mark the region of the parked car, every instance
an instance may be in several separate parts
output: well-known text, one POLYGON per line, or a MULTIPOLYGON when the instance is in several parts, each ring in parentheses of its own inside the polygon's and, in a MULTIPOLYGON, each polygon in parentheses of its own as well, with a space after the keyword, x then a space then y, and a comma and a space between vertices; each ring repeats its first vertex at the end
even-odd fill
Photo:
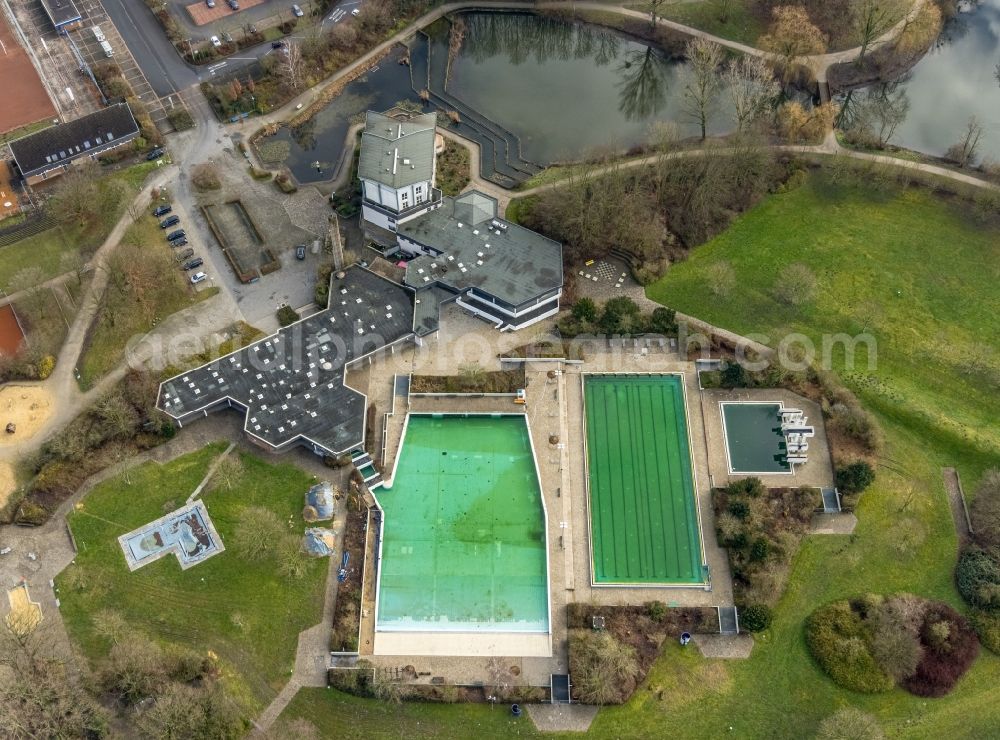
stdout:
POLYGON ((188 241, 185 236, 168 243, 173 248, 182 247, 188 245, 188 241))
POLYGON ((175 255, 175 259, 179 262, 183 262, 190 259, 194 256, 194 248, 188 248, 179 253, 175 255))
POLYGON ((354 8, 351 12, 352 16, 356 17, 360 15, 360 9, 358 8, 354 8))
POLYGON ((154 210, 152 215, 158 218, 167 214, 172 211, 172 206, 169 204, 164 204, 159 206, 154 210))
POLYGON ((297 260, 304 260, 306 253, 306 246, 301 244, 296 246, 295 251, 295 255, 297 260))
POLYGON ((216 4, 215 5, 215 0, 206 0, 206 4, 208 8, 214 8, 216 4))
POLYGON ((229 32, 223 32, 222 35, 223 40, 227 43, 231 43, 233 42, 233 38, 229 32))
POLYGON ((202 258, 194 258, 183 264, 183 268, 185 271, 189 271, 199 267, 204 264, 202 258))
POLYGON ((238 0, 227 0, 227 3, 231 9, 235 11, 239 10, 239 5, 238 0))
POLYGON ((161 229, 165 229, 175 225, 180 222, 180 218, 175 214, 170 216, 162 221, 161 221, 159 225, 161 229))
POLYGON ((210 36, 210 41, 213 47, 219 47, 221 46, 221 42, 218 36, 214 35, 210 36))
POLYGON ((146 156, 147 161, 152 161, 157 159, 163 156, 165 152, 165 149, 161 147, 157 147, 149 152, 146 156))
POLYGON ((186 232, 182 229, 177 230, 172 232, 167 236, 167 240, 170 242, 177 240, 186 236, 186 232))
POLYGON ((104 34, 99 25, 95 25, 92 30, 95 38, 99 43, 107 40, 104 34))
POLYGON ((304 13, 298 4, 293 4, 291 7, 293 15, 296 17, 303 17, 304 13))
POLYGON ((198 272, 190 277, 190 281, 193 285, 201 282, 207 279, 206 273, 202 272, 198 272))
POLYGON ((285 41, 271 41, 271 49, 285 49, 285 41))

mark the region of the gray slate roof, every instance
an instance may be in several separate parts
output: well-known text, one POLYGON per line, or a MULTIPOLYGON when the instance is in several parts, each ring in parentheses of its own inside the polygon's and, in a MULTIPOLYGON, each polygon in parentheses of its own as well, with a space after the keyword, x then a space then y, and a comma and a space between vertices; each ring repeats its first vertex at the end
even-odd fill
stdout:
POLYGON ((42 4, 54 26, 58 27, 74 21, 81 20, 82 16, 72 0, 42 0, 42 4))
POLYGON ((406 121, 401 121, 369 110, 366 115, 366 123, 362 138, 358 174, 360 179, 375 181, 395 189, 432 179, 434 168, 435 115, 431 114, 416 116, 406 121))
POLYGON ((357 447, 363 442, 366 405, 365 396, 344 385, 345 365, 385 346, 413 334, 413 291, 357 266, 346 269, 343 279, 332 276, 329 308, 233 353, 162 382, 157 406, 172 417, 183 421, 200 410, 217 407, 230 399, 246 409, 245 431, 277 448, 304 438, 335 455, 357 447))
POLYGON ((478 191, 471 191, 456 198, 445 197, 440 208, 398 226, 398 235, 442 252, 439 257, 421 256, 408 261, 404 283, 420 290, 436 283, 459 291, 474 288, 516 307, 562 285, 562 248, 558 242, 496 216, 496 200, 478 191))
POLYGON ((139 128, 127 103, 120 103, 68 122, 58 124, 15 140, 9 144, 15 160, 23 176, 28 177, 43 171, 57 168, 83 156, 90 155, 119 144, 137 135, 139 128))

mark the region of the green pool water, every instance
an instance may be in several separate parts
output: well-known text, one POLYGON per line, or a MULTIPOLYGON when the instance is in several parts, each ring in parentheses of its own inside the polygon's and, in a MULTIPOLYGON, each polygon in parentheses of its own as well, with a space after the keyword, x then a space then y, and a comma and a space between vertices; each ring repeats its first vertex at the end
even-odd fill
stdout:
POLYGON ((732 473, 788 473, 791 469, 787 459, 785 439, 781 431, 780 404, 762 403, 723 403, 722 408, 729 468, 732 473))
POLYGON ((544 513, 527 425, 523 416, 448 416, 410 415, 392 486, 376 492, 385 513, 376 626, 377 630, 547 632, 548 614, 544 513))
POLYGON ((705 582, 696 499, 688 441, 682 377, 678 375, 585 375, 586 428, 594 582, 600 584, 696 584, 705 582))

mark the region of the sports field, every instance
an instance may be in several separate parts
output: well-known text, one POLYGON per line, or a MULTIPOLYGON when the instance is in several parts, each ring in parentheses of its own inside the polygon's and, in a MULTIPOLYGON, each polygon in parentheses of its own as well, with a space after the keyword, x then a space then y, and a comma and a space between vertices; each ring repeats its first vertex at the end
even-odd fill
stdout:
POLYGON ((703 582, 699 526, 688 441, 682 377, 678 375, 586 375, 584 382, 593 573, 595 584, 694 584, 703 582))
POLYGON ((6 104, 0 107, 0 133, 5 133, 44 119, 55 117, 56 111, 43 84, 25 50, 16 39, 5 18, 0 18, 0 80, 3 84, 6 104))

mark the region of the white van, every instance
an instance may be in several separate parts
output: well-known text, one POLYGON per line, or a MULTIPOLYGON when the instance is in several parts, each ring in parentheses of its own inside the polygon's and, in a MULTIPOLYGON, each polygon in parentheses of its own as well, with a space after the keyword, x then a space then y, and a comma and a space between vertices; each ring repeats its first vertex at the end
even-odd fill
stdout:
POLYGON ((110 58, 114 56, 114 51, 109 42, 103 40, 100 45, 104 52, 106 57, 110 58))
POLYGON ((105 42, 106 38, 101 29, 99 25, 95 25, 92 29, 93 34, 95 38, 99 42, 105 42))

